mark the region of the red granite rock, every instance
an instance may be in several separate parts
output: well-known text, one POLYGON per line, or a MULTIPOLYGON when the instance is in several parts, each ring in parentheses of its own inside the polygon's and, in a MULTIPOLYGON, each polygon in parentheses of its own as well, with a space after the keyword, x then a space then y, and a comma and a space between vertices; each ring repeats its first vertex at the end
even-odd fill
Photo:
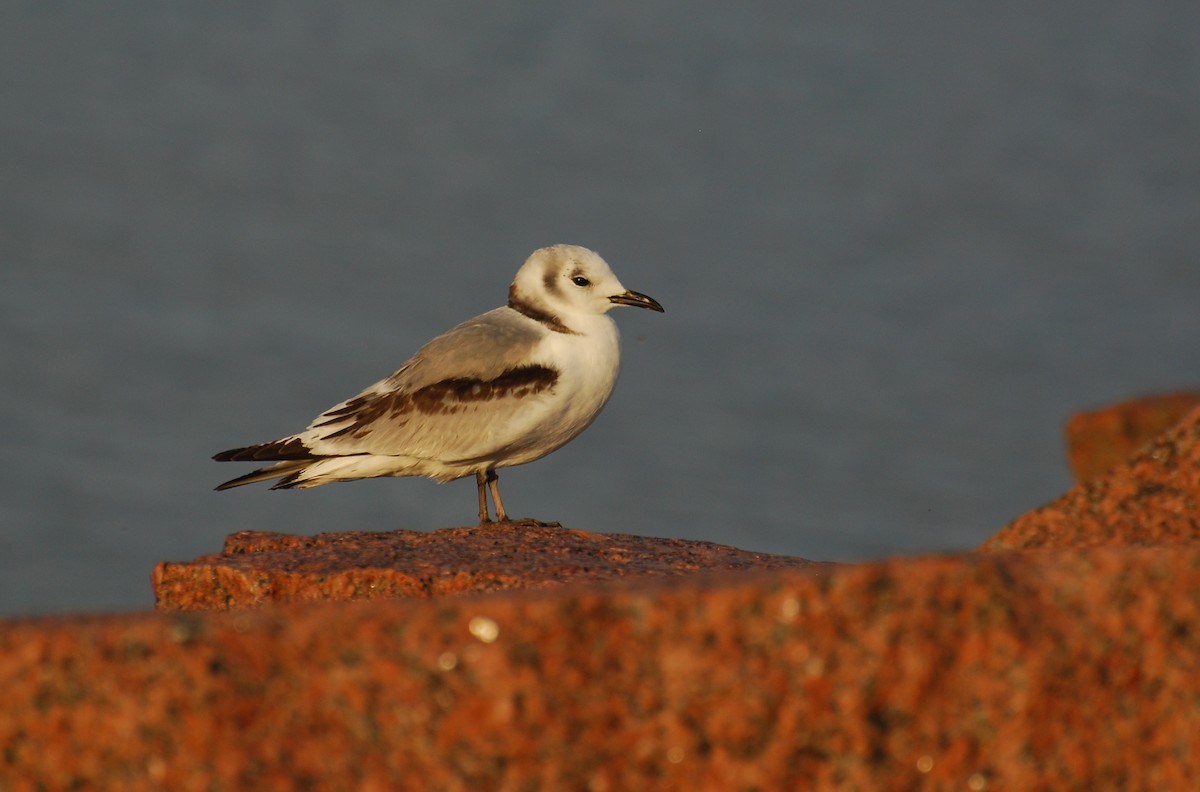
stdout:
POLYGON ((1145 397, 1074 415, 1069 421, 1065 429, 1069 465, 1077 481, 1082 481, 1102 475, 1125 461, 1146 444, 1179 422, 1192 410, 1200 406, 1200 392, 1192 391, 1145 397))
POLYGON ((1107 545, 1134 545, 1138 546, 1195 544, 1200 538, 1200 410, 1193 410, 1180 421, 1122 464, 1102 476, 1081 482, 1058 499, 1017 519, 982 544, 981 550, 1049 548, 1077 548, 1107 545))
POLYGON ((432 596, 484 591, 549 588, 574 583, 629 577, 677 576, 702 570, 792 568, 824 565, 798 558, 750 552, 707 542, 585 532, 525 520, 519 523, 433 531, 351 532, 299 536, 262 532, 242 532, 228 536, 223 553, 204 556, 187 563, 159 563, 152 576, 158 609, 172 610, 226 608, 296 600, 340 600, 432 596))
POLYGON ((215 612, 0 621, 0 787, 14 791, 40 789, 202 790, 219 789, 501 790, 1068 789, 1193 789, 1200 765, 1200 548, 1170 547, 922 558, 823 569, 708 573, 682 578, 640 578, 547 590, 421 599, 283 605, 215 612))

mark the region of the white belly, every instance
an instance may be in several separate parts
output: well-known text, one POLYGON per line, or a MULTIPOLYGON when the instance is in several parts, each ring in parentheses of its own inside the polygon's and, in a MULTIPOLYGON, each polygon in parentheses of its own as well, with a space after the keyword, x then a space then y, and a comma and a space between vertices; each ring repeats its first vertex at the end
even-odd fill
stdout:
POLYGON ((552 367, 561 373, 549 397, 538 404, 521 426, 514 428, 510 453, 500 465, 511 466, 535 460, 557 449, 575 437, 592 423, 611 396, 619 373, 619 336, 615 323, 606 316, 601 316, 586 329, 587 336, 552 333, 543 340, 532 357, 536 362, 552 367))

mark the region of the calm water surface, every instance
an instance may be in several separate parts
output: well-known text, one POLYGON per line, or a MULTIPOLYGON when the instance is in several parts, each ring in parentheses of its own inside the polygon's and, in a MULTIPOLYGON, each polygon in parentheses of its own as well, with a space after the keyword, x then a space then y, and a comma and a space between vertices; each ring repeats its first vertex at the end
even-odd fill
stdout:
POLYGON ((1067 488, 1060 424, 1074 410, 1142 393, 1196 385, 1200 327, 1200 5, 1182 2, 1103 2, 964 4, 659 3, 586 9, 539 2, 504 10, 480 2, 413 10, 375 2, 332 8, 279 2, 220 10, 125 3, 72 7, 21 4, 0 12, 0 438, 0 614, 150 607, 152 564, 215 551, 229 532, 426 529, 470 523, 476 514, 472 482, 369 481, 296 492, 210 490, 242 469, 210 462, 212 452, 300 429, 318 412, 390 372, 431 335, 503 302, 511 276, 533 248, 562 240, 598 248, 629 287, 658 297, 668 313, 620 312, 626 364, 614 399, 591 430, 551 458, 503 474, 509 511, 589 530, 685 537, 834 561, 964 549, 1067 488))

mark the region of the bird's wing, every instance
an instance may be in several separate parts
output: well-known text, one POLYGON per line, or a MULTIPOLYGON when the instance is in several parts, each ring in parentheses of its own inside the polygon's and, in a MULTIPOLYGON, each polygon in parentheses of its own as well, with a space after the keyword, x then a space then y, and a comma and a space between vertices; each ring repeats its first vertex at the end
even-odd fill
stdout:
POLYGON ((396 372, 373 387, 383 386, 386 390, 414 390, 452 377, 469 377, 490 379, 509 369, 522 365, 546 333, 539 326, 511 308, 501 307, 468 320, 428 342, 396 372))
POLYGON ((516 444, 541 413, 541 406, 558 381, 559 372, 551 366, 532 362, 530 356, 544 334, 537 326, 507 307, 473 318, 429 342, 394 374, 319 415, 300 438, 317 455, 374 454, 405 456, 449 462, 466 461, 488 455, 516 444))

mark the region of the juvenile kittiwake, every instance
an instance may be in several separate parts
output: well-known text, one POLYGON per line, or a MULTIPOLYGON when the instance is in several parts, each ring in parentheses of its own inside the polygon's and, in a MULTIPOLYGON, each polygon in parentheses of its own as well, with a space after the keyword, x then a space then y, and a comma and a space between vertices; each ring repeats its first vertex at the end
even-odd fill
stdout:
POLYGON ((534 461, 563 446, 589 426, 609 399, 618 376, 620 357, 618 330, 606 312, 614 306, 627 305, 663 312, 662 306, 649 296, 625 289, 599 254, 583 247, 561 244, 536 250, 520 268, 509 290, 507 305, 470 319, 428 342, 393 374, 320 414, 303 432, 272 441, 224 451, 212 457, 218 461, 272 461, 269 465, 219 485, 218 490, 278 478, 272 489, 305 488, 332 482, 384 476, 423 476, 444 482, 475 474, 481 523, 490 522, 486 492, 489 486, 499 522, 509 521, 499 495, 497 469, 534 461))

